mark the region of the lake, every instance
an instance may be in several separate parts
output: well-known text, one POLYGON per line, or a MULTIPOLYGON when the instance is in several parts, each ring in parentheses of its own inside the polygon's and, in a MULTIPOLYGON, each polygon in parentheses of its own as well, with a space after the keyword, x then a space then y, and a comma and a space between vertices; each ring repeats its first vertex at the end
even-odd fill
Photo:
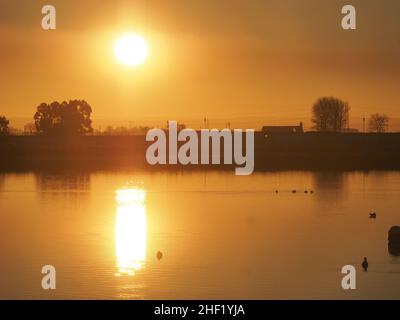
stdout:
POLYGON ((123 172, 69 173, 0 173, 0 298, 5 299, 369 299, 400 299, 400 258, 388 253, 387 232, 392 225, 400 225, 399 203, 400 191, 400 172, 393 171, 353 172, 301 172, 297 171, 256 173, 250 176, 238 177, 232 172, 159 172, 129 171, 123 172), (357 289, 344 291, 341 286, 341 267, 351 264, 357 269, 357 289), (57 289, 45 291, 41 286, 43 265, 54 265, 57 273, 57 289), (366 273, 361 270, 362 257, 368 257, 370 268, 366 273), (368 219, 371 211, 377 211, 377 220, 368 219), (156 256, 158 251, 162 252, 162 258, 156 256))

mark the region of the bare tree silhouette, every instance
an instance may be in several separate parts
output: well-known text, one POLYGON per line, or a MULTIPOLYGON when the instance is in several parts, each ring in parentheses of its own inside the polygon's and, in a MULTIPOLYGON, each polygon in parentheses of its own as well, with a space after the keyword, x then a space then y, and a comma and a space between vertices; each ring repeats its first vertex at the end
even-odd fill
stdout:
POLYGON ((312 108, 312 118, 311 120, 314 124, 313 128, 318 131, 325 132, 340 132, 347 126, 349 119, 349 112, 350 108, 348 103, 334 97, 323 97, 319 98, 312 108))
POLYGON ((387 131, 389 124, 389 120, 390 118, 385 114, 381 114, 375 113, 377 114, 372 114, 369 119, 368 126, 368 128, 370 132, 383 133, 387 131))

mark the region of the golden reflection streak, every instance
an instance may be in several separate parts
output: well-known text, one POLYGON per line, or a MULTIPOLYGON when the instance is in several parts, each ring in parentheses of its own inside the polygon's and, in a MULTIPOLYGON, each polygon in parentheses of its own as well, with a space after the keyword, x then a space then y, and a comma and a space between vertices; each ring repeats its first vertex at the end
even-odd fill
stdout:
POLYGON ((127 275, 131 276, 145 267, 147 228, 145 203, 146 195, 146 191, 141 189, 121 189, 116 191, 116 198, 117 206, 115 230, 116 254, 117 271, 116 276, 127 275))

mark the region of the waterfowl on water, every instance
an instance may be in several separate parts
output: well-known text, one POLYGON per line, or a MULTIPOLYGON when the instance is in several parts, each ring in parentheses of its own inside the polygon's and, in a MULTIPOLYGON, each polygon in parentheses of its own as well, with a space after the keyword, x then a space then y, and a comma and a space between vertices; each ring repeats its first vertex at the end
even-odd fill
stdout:
POLYGON ((372 219, 376 219, 377 215, 376 212, 373 212, 369 214, 369 217, 372 219))
POLYGON ((365 257, 362 263, 362 266, 365 272, 367 272, 369 264, 367 258, 365 257))

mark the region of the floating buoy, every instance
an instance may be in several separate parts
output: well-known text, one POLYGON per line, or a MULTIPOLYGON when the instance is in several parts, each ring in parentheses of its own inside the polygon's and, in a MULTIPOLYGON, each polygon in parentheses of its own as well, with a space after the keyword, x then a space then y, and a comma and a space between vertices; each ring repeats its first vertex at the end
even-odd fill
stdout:
POLYGON ((398 226, 394 226, 392 227, 391 227, 388 233, 388 247, 389 253, 393 256, 400 256, 400 227, 398 226))
POLYGON ((163 257, 163 253, 160 251, 158 251, 156 255, 157 259, 160 261, 163 257))

